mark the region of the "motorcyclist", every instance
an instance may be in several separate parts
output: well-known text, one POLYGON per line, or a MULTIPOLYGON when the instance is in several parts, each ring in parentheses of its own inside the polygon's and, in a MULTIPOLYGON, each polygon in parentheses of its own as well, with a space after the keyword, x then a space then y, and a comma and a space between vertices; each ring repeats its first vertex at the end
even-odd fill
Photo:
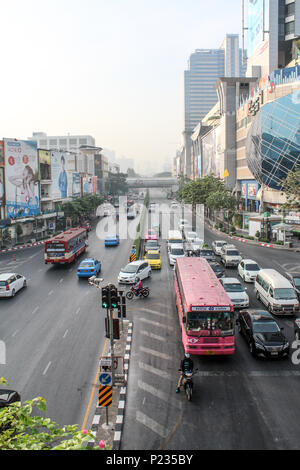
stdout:
POLYGON ((176 392, 177 393, 181 392, 180 391, 180 388, 182 384, 182 381, 184 377, 185 372, 192 372, 194 367, 194 365, 189 353, 185 353, 185 356, 181 362, 180 367, 180 376, 177 387, 176 392))
POLYGON ((135 291, 138 296, 143 288, 142 282, 141 281, 139 277, 137 277, 136 280, 136 285, 135 283, 134 287, 135 291))

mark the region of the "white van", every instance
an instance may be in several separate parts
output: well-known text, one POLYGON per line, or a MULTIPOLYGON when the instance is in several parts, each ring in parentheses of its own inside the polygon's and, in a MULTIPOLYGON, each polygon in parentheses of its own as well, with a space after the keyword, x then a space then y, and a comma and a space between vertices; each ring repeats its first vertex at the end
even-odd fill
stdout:
POLYGON ((257 299, 266 305, 269 311, 274 314, 294 315, 297 312, 299 312, 299 302, 295 291, 291 283, 287 279, 274 269, 261 269, 257 275, 254 287, 254 289, 257 299))
POLYGON ((168 251, 170 251, 171 246, 174 244, 182 244, 183 246, 183 237, 181 232, 177 230, 170 230, 168 234, 168 238, 167 243, 168 251))

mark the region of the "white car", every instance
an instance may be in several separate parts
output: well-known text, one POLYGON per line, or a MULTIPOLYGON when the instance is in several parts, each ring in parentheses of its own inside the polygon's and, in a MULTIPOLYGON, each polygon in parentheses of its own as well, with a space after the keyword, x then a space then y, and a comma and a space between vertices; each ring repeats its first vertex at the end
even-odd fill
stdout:
POLYGON ((15 273, 3 273, 5 274, 0 274, 0 297, 14 297, 16 293, 17 292, 28 285, 25 277, 22 275, 15 273))
POLYGON ((227 267, 237 267, 242 260, 242 258, 241 254, 234 245, 231 245, 227 244, 222 247, 221 252, 221 261, 227 269, 227 267))
POLYGON ((197 233, 193 231, 188 231, 187 233, 186 231, 185 237, 187 242, 191 242, 191 243, 195 242, 196 239, 199 239, 197 233))
POLYGON ((254 261, 250 259, 243 259, 238 266, 238 273, 241 278, 246 282, 255 282, 257 274, 258 274, 261 269, 259 265, 254 261))
POLYGON ((169 255, 168 253, 169 257, 170 266, 174 266, 176 263, 177 258, 181 257, 185 257, 185 253, 182 244, 173 244, 170 248, 169 255))
POLYGON ((221 250, 223 246, 227 244, 227 242, 223 240, 215 240, 212 244, 212 248, 215 254, 217 255, 221 255, 221 250))
POLYGON ((138 260, 130 263, 120 271, 118 278, 118 283, 133 284, 136 282, 136 278, 138 277, 142 280, 151 276, 151 268, 148 262, 142 260, 138 260))
POLYGON ((238 279, 234 278, 225 278, 220 279, 220 281, 228 295, 233 304, 235 309, 241 309, 249 307, 249 297, 245 291, 245 289, 238 279))

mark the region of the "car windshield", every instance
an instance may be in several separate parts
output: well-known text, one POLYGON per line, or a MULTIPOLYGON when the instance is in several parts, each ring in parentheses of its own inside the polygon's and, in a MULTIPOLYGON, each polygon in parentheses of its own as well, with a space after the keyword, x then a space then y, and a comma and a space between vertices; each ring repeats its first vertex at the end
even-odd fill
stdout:
POLYGON ((216 335, 217 331, 219 331, 221 335, 222 333, 233 334, 234 324, 233 313, 229 312, 216 312, 212 313, 198 312, 189 312, 187 319, 187 326, 188 330, 199 332, 204 336, 209 335, 216 335))
POLYGON ((216 272, 220 272, 222 271, 222 267, 219 265, 211 265, 212 269, 216 272))
POLYGON ((178 244, 182 243, 182 239, 170 239, 169 242, 171 244, 176 244, 180 243, 178 244))
POLYGON ((201 250, 200 255, 201 256, 214 256, 214 252, 211 250, 201 250))
POLYGON ((238 251, 236 250, 228 250, 226 253, 227 255, 232 256, 238 256, 240 255, 238 251))
POLYGON ((272 321, 254 321, 253 324, 253 333, 273 333, 278 332, 281 330, 280 329, 276 322, 272 321))
POLYGON ((151 241, 153 242, 148 242, 146 243, 146 247, 151 247, 158 246, 158 245, 157 241, 151 241))
POLYGON ((256 264, 247 264, 245 267, 246 270, 249 271, 256 271, 260 270, 259 266, 256 264))
POLYGON ((294 277, 294 283, 296 287, 300 287, 300 277, 294 277))
POLYGON ((217 247, 221 247, 226 243, 222 242, 217 242, 215 243, 217 247))
POLYGON ((184 255, 184 251, 183 249, 175 248, 176 249, 172 249, 171 253, 173 254, 171 255, 184 255))
POLYGON ((126 267, 121 270, 121 272, 131 273, 135 273, 136 272, 138 267, 136 266, 135 266, 128 264, 126 267))
POLYGON ((92 262, 82 262, 80 266, 81 267, 94 267, 94 263, 92 262))
POLYGON ((158 254, 148 254, 147 257, 147 259, 150 259, 155 260, 160 259, 160 255, 158 254))
POLYGON ((275 290, 275 299, 280 300, 289 300, 296 299, 296 294, 293 288, 278 288, 276 289, 275 290))
POLYGON ((227 292, 231 293, 240 292, 244 292, 244 288, 240 283, 232 284, 227 284, 225 283, 223 284, 226 291, 227 292))

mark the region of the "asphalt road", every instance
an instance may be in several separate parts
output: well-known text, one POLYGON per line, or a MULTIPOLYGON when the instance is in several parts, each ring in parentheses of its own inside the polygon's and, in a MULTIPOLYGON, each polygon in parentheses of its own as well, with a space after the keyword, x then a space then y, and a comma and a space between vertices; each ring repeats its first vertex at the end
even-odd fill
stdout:
MULTIPOLYGON (((0 340, 5 342, 6 350, 6 365, 0 365, 0 376, 5 377, 11 387, 19 392, 23 401, 41 396, 47 399, 48 416, 61 425, 70 424, 82 425, 86 412, 105 339, 104 317, 106 312, 100 307, 100 290, 89 286, 86 279, 77 279, 76 267, 86 257, 97 257, 103 262, 101 275, 105 282, 117 282, 117 276, 121 268, 127 264, 129 251, 132 244, 131 238, 121 240, 119 247, 104 247, 103 235, 108 218, 104 218, 89 234, 89 247, 79 260, 68 266, 60 266, 44 265, 43 248, 39 247, 27 249, 7 254, 0 255, 0 272, 19 272, 27 277, 28 287, 18 292, 14 298, 0 299, 0 340), (16 254, 16 262, 12 259, 16 254)), ((129 222, 133 236, 139 218, 129 222)), ((93 415, 95 408, 95 401, 90 409, 93 415)))
MULTIPOLYGON (((129 316, 134 322, 132 348, 124 429, 122 443, 122 450, 178 450, 213 449, 299 449, 300 415, 299 403, 300 385, 300 367, 292 364, 291 359, 269 360, 253 358, 243 338, 236 333, 237 352, 231 357, 196 357, 194 361, 200 372, 194 379, 195 388, 192 402, 188 402, 183 393, 175 394, 178 378, 178 370, 183 351, 180 339, 179 323, 176 315, 174 299, 173 272, 168 263, 165 241, 161 241, 161 247, 163 262, 162 271, 154 272, 149 283, 151 293, 149 299, 135 299, 128 308, 129 316)), ((299 270, 299 255, 291 252, 250 245, 235 241, 235 245, 240 249, 245 257, 256 260, 263 268, 274 268, 282 273, 286 270, 299 270)), ((293 341, 293 318, 277 319, 289 340, 293 341)), ((251 308, 263 308, 253 294, 253 285, 247 284, 251 308)), ((225 239, 205 227, 205 241, 210 244, 214 239, 225 239)), ((237 269, 226 269, 226 277, 237 277, 237 269)), ((151 192, 153 202, 162 202, 157 192, 151 192)), ((175 227, 182 214, 178 213, 174 220, 175 227)))

